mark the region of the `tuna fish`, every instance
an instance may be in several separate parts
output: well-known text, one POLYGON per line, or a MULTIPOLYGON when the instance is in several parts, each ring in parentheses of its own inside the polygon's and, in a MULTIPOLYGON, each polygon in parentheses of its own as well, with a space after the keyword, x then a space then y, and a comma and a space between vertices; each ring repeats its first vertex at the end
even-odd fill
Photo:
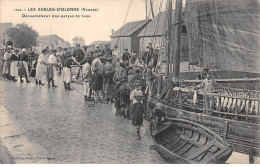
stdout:
POLYGON ((232 104, 232 109, 234 109, 236 105, 237 101, 236 97, 235 99, 234 97, 232 104))
POLYGON ((249 111, 250 111, 250 113, 251 115, 254 110, 255 106, 255 101, 252 100, 249 111))
POLYGON ((230 108, 232 104, 232 100, 234 99, 230 98, 229 97, 228 102, 227 108, 230 108))
POLYGON ((241 109, 239 110, 243 110, 244 109, 246 104, 246 100, 242 100, 242 102, 241 109))
POLYGON ((194 105, 196 105, 198 98, 197 91, 194 91, 193 102, 194 105))
POLYGON ((225 97, 222 96, 220 99, 221 99, 221 107, 223 107, 224 103, 225 97))
POLYGON ((255 111, 258 116, 259 113, 259 101, 255 101, 255 111))
POLYGON ((229 99, 230 98, 226 97, 223 104, 223 107, 227 107, 229 99))
POLYGON ((216 108, 219 107, 220 103, 220 97, 219 96, 215 96, 216 102, 216 108))
POLYGON ((237 104, 238 108, 240 108, 242 101, 241 99, 237 99, 237 104))
POLYGON ((247 100, 246 101, 245 109, 246 113, 249 113, 249 108, 250 102, 251 101, 247 100))

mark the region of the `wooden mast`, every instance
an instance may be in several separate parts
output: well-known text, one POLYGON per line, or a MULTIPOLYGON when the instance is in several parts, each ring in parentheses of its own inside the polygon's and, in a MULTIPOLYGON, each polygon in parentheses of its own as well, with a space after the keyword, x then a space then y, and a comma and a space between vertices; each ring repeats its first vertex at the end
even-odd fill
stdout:
POLYGON ((178 82, 179 78, 180 70, 180 43, 181 29, 182 23, 181 19, 182 11, 182 0, 176 0, 175 7, 175 16, 174 33, 173 44, 175 44, 173 54, 172 52, 173 68, 173 74, 172 79, 174 82, 178 82))
POLYGON ((146 21, 148 19, 147 12, 147 0, 145 0, 146 12, 146 21))
POLYGON ((152 13, 152 17, 154 20, 154 13, 152 0, 150 0, 151 11, 152 13))
POLYGON ((166 39, 166 54, 168 59, 167 63, 167 67, 166 74, 169 78, 169 70, 171 51, 171 29, 172 25, 171 27, 172 23, 172 0, 168 0, 167 3, 168 9, 167 14, 166 18, 167 16, 167 24, 166 39))

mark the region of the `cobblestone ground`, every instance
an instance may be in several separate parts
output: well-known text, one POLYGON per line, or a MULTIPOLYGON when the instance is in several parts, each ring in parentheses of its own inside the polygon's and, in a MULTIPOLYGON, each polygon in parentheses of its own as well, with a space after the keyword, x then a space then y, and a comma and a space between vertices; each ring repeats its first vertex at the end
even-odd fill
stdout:
MULTIPOLYGON (((18 124, 22 127, 29 139, 36 141, 48 152, 48 158, 50 158, 50 163, 165 163, 165 161, 158 155, 156 151, 149 149, 152 143, 148 127, 147 121, 142 128, 142 138, 139 142, 136 138, 136 133, 135 128, 131 124, 131 120, 127 120, 120 117, 115 116, 113 104, 96 104, 95 107, 88 107, 89 102, 85 102, 82 96, 76 91, 64 91, 63 85, 60 81, 56 81, 58 87, 48 89, 46 85, 42 86, 35 85, 33 77, 29 79, 32 81, 28 84, 0 79, 1 93, 0 103, 16 118, 18 124)), ((82 85, 74 83, 71 86, 82 92, 82 85)))

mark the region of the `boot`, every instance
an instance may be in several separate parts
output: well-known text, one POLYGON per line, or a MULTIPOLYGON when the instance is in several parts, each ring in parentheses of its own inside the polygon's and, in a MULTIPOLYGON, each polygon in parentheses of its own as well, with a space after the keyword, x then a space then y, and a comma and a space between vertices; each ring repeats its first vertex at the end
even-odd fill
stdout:
POLYGON ((20 77, 20 81, 22 84, 23 81, 22 77, 20 77))
POLYGON ((74 90, 70 87, 70 83, 67 83, 67 89, 70 90, 74 90))
POLYGON ((10 79, 10 78, 9 74, 6 74, 6 77, 9 81, 10 79))
POLYGON ((26 83, 29 83, 30 81, 28 79, 27 73, 26 75, 25 73, 26 83))
POLYGON ((129 119, 131 119, 130 116, 130 112, 131 111, 127 110, 127 119, 131 120, 129 119))
POLYGON ((140 130, 137 130, 137 139, 140 140, 141 139, 140 130))
POLYGON ((54 80, 52 78, 52 87, 58 87, 54 84, 54 80))
POLYGON ((49 89, 50 87, 50 79, 48 79, 48 84, 47 85, 49 89))
POLYGON ((38 85, 38 82, 35 78, 35 84, 38 85))
POLYGON ((14 81, 16 81, 18 80, 14 78, 16 77, 12 77, 13 82, 14 81))
POLYGON ((39 81, 39 85, 46 85, 42 83, 40 79, 39 81))
POLYGON ((64 86, 65 90, 67 90, 67 86, 66 82, 64 82, 64 86))

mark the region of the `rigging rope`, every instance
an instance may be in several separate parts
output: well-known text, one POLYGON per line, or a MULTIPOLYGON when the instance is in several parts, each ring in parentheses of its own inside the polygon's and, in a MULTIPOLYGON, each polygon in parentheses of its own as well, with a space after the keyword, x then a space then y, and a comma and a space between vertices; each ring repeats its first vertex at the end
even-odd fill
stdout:
POLYGON ((133 1, 134 0, 130 0, 129 3, 126 15, 125 16, 122 27, 120 30, 120 32, 117 40, 116 45, 118 45, 118 41, 119 43, 121 33, 125 24, 126 19, 130 9, 131 5, 133 1))

